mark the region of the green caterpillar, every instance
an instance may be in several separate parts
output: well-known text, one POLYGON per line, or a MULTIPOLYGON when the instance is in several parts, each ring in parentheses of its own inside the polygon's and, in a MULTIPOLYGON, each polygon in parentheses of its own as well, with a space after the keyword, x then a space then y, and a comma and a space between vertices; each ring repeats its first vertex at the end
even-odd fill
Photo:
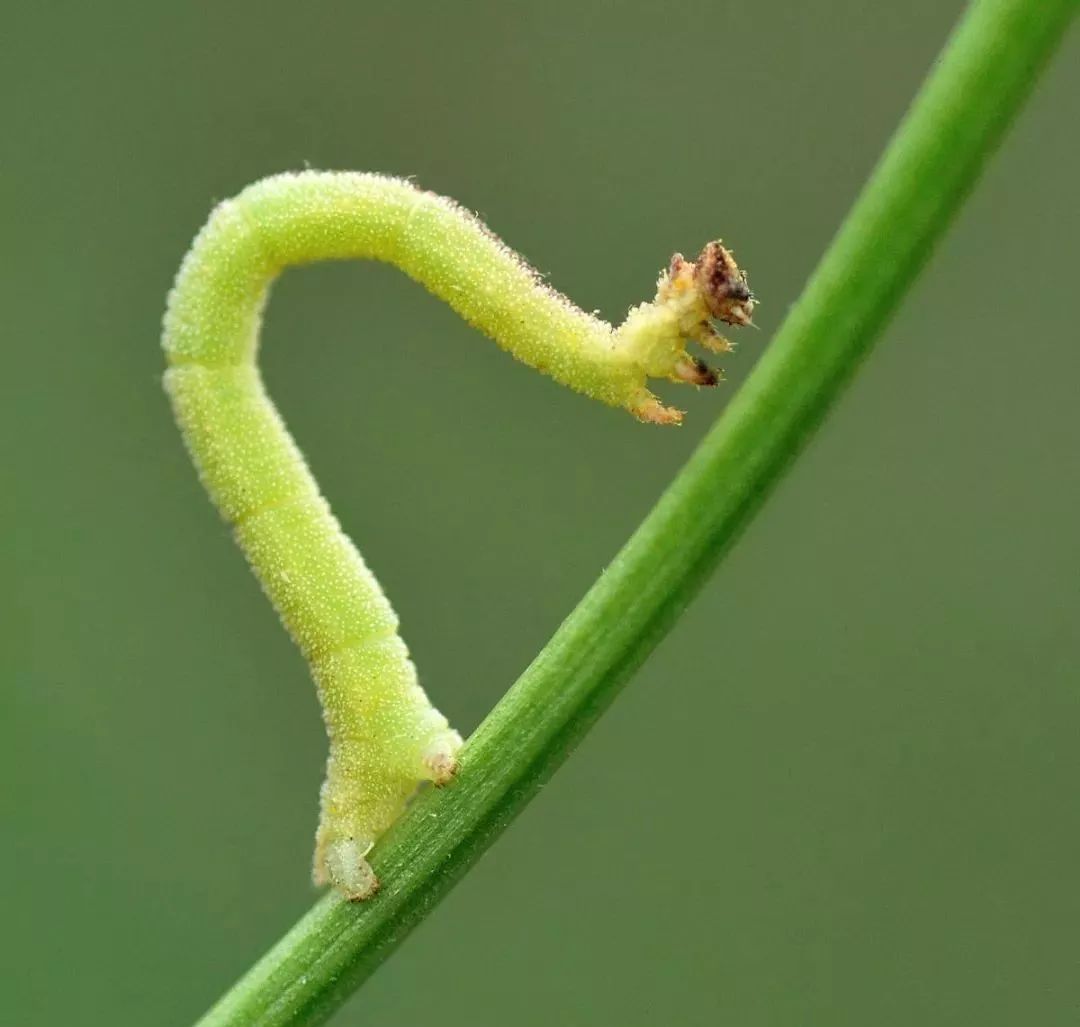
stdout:
POLYGON ((730 252, 717 242, 707 245, 696 263, 676 255, 660 278, 656 301, 634 308, 618 329, 580 310, 544 284, 527 264, 458 204, 402 180, 373 174, 309 172, 267 177, 216 208, 181 264, 164 317, 165 385, 183 436, 203 483, 310 667, 320 696, 330 747, 314 856, 314 882, 334 884, 349 899, 366 899, 379 885, 364 856, 423 780, 444 784, 455 774, 461 738, 427 699, 399 633, 396 615, 360 555, 342 531, 266 392, 256 364, 261 319, 271 283, 286 266, 330 259, 363 258, 385 261, 398 267, 521 360, 577 391, 654 423, 678 423, 681 412, 664 406, 646 387, 648 377, 715 385, 719 376, 685 351, 688 339, 719 352, 732 348, 712 327, 712 319, 749 325, 755 301, 730 252))

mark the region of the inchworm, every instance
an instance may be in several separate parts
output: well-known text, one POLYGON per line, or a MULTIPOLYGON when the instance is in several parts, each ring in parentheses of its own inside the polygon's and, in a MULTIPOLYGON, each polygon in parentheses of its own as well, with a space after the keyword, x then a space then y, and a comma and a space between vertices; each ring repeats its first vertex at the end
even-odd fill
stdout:
POLYGON ((364 856, 424 779, 443 785, 455 774, 461 738, 427 699, 398 630, 397 616, 356 549, 344 534, 267 394, 256 365, 260 323, 271 283, 284 267, 331 259, 362 258, 386 261, 398 267, 521 360, 579 392, 655 423, 678 423, 681 412, 663 406, 645 385, 650 377, 714 386, 719 376, 684 349, 688 338, 719 352, 732 348, 712 327, 711 319, 749 325, 755 301, 733 257, 719 242, 709 243, 695 263, 676 255, 660 278, 655 301, 635 307, 618 329, 582 311, 545 285, 523 260, 456 203, 398 179, 371 174, 307 172, 275 176, 258 182, 216 208, 182 263, 165 313, 163 343, 169 366, 164 379, 182 434, 203 482, 310 667, 320 696, 330 747, 314 859, 314 881, 331 883, 350 899, 367 898, 379 885, 364 856))

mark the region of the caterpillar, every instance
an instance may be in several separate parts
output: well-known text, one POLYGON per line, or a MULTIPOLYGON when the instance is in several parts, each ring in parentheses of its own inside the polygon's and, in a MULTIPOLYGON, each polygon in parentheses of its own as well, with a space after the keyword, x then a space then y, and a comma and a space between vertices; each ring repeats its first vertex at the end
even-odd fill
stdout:
POLYGON ((711 323, 750 324, 755 300, 730 250, 712 241, 694 262, 676 254, 659 279, 655 301, 634 307, 618 329, 585 312, 545 284, 527 263, 457 203, 400 179, 376 174, 307 171, 267 177, 216 207, 183 260, 167 301, 162 342, 166 357, 165 387, 198 475, 310 668, 319 697, 330 744, 312 867, 316 885, 331 884, 350 900, 365 900, 379 885, 365 856, 424 780, 444 785, 455 775, 462 738, 432 705, 421 687, 390 603, 334 516, 264 387, 256 362, 262 316, 272 282, 286 266, 336 259, 378 259, 398 267, 520 360, 577 391, 653 424, 678 424, 682 412, 663 405, 645 385, 650 377, 710 386, 721 376, 685 350, 688 339, 720 353, 732 348, 711 323))

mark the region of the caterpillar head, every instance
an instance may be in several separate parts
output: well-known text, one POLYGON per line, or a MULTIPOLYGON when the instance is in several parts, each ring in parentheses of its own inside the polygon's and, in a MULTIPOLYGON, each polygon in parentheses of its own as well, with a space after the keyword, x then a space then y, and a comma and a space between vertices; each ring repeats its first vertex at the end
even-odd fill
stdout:
POLYGON ((733 253, 722 245, 720 241, 707 243, 695 263, 684 262, 685 273, 692 274, 694 285, 711 317, 728 324, 741 326, 752 325, 752 315, 756 300, 748 285, 746 275, 735 262, 733 253))
MULTIPOLYGON (((718 240, 707 244, 693 262, 677 252, 658 281, 656 300, 633 309, 618 334, 620 342, 648 378, 666 378, 699 386, 713 386, 723 379, 722 373, 686 351, 686 344, 692 341, 714 352, 729 352, 735 347, 713 327, 714 320, 737 326, 753 326, 752 316, 756 303, 745 274, 736 263, 733 253, 718 240)), ((678 423, 682 413, 662 405, 656 397, 646 391, 633 411, 640 419, 660 423, 678 423)))

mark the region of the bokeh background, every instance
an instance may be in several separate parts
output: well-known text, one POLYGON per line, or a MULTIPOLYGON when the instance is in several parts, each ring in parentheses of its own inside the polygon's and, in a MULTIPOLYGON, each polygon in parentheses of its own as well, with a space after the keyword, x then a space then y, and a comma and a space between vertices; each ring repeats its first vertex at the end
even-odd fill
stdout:
MULTIPOLYGON (((327 266, 290 272, 275 290, 262 357, 271 388, 340 516, 393 596, 428 690, 462 730, 474 728, 630 533, 766 346, 936 54, 961 3, 754 2, 292 3, 24 4, 7 13, 0 91, 3 115, 5 556, 1 891, 4 1024, 188 1024, 302 913, 315 897, 306 879, 325 741, 307 673, 194 479, 160 388, 159 315, 176 264, 212 205, 262 174, 307 166, 405 173, 475 209, 579 303, 615 319, 649 292, 668 254, 722 234, 753 274, 763 333, 742 336, 722 391, 690 396, 684 430, 650 430, 521 369, 400 274, 381 266, 327 266)), ((1080 713, 1077 269, 1080 65, 1074 37, 843 404, 676 630, 540 798, 339 1016, 340 1024, 854 1025, 1075 1023, 1080 1001, 1080 713)))

